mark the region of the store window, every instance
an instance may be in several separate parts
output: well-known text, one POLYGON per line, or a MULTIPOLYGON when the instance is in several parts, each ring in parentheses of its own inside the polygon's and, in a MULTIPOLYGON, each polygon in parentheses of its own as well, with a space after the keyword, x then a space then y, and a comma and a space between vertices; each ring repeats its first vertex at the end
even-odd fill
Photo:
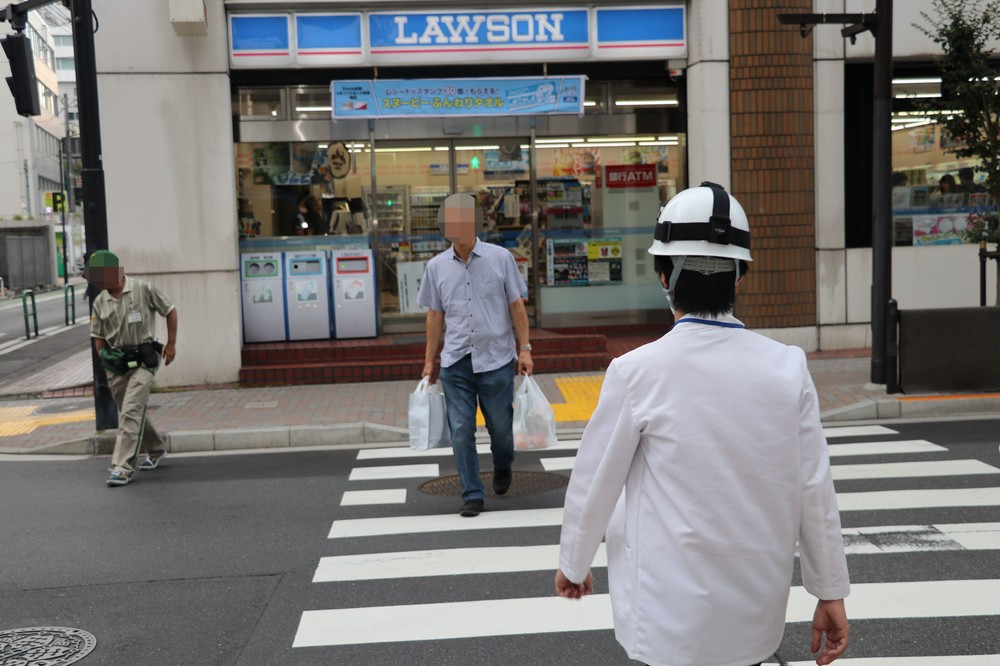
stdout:
POLYGON ((957 145, 944 128, 935 122, 935 114, 922 110, 914 100, 940 96, 940 79, 935 77, 900 77, 893 80, 894 109, 892 119, 892 196, 894 245, 940 245, 978 242, 970 233, 976 216, 993 209, 993 202, 985 187, 985 174, 978 171, 979 161, 974 158, 959 158, 948 150, 957 145))
POLYGON ((324 237, 363 236, 367 247, 368 222, 365 218, 361 191, 370 181, 369 144, 364 141, 330 141, 326 142, 293 142, 237 143, 235 149, 238 202, 238 229, 242 239, 285 237, 311 237, 318 242, 324 237))
POLYGON ((286 120, 288 116, 285 103, 286 93, 285 88, 252 88, 248 89, 241 89, 235 102, 236 112, 242 120, 286 120))

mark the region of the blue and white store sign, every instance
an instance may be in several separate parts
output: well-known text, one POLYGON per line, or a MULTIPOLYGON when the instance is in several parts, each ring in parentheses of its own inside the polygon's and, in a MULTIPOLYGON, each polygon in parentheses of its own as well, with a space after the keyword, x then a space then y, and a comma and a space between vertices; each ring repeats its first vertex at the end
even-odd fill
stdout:
POLYGON ((515 9, 455 11, 421 11, 333 13, 285 12, 229 15, 231 66, 237 68, 311 67, 362 64, 465 64, 518 61, 545 62, 564 60, 662 59, 687 57, 684 5, 667 6, 515 9))
POLYGON ((584 86, 586 77, 581 76, 498 78, 419 80, 336 81, 331 84, 332 102, 332 115, 333 119, 366 118, 520 115, 551 114, 583 114, 584 86))

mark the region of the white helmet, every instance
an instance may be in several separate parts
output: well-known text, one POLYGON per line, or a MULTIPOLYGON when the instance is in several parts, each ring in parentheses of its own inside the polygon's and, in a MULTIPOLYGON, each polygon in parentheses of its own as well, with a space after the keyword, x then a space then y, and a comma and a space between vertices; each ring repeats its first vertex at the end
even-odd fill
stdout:
POLYGON ((746 214, 739 202, 720 185, 705 181, 700 186, 687 189, 674 196, 662 209, 655 228, 653 242, 648 251, 652 255, 718 257, 751 262, 749 225, 746 214))

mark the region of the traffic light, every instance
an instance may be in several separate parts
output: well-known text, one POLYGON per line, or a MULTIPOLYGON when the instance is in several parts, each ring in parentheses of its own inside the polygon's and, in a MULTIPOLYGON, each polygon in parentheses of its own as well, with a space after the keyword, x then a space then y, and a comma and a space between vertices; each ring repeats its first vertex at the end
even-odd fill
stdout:
POLYGON ((18 114, 24 116, 35 116, 40 115, 40 108, 37 85, 35 76, 33 56, 30 40, 23 32, 16 32, 3 37, 0 41, 9 61, 12 75, 6 79, 15 100, 15 106, 18 114))

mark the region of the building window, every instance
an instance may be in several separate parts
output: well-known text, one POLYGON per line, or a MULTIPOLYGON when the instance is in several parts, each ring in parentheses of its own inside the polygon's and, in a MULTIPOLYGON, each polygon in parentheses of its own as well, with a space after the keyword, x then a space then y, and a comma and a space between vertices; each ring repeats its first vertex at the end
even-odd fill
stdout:
POLYGON ((74 47, 73 39, 73 35, 55 35, 54 38, 56 46, 67 47, 74 47))
POLYGON ((75 58, 57 58, 57 69, 61 71, 71 71, 75 70, 75 58))

